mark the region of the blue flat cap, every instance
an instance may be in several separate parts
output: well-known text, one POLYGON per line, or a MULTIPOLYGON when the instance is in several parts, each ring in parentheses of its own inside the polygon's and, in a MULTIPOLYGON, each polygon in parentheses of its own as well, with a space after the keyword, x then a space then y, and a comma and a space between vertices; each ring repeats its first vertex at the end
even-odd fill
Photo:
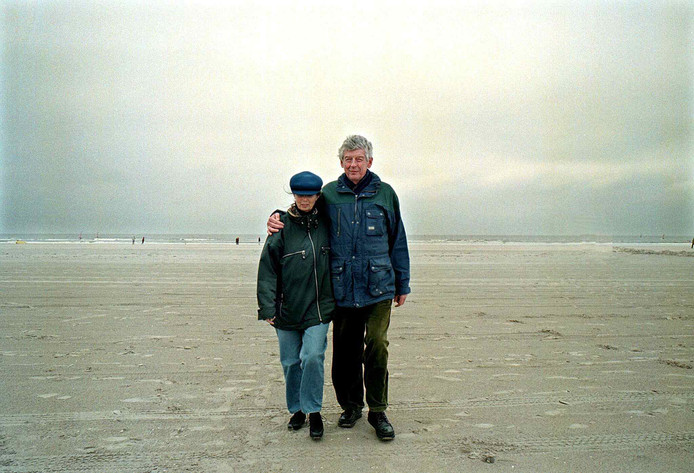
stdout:
POLYGON ((310 172, 304 171, 293 176, 290 180, 290 187, 293 194, 302 195, 312 195, 320 192, 323 184, 322 179, 318 176, 310 172))

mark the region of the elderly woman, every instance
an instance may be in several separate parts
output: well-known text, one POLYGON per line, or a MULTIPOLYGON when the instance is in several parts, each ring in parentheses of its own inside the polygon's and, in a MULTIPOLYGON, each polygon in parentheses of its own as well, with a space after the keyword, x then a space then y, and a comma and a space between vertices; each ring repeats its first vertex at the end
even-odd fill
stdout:
POLYGON ((311 439, 321 439, 324 431, 321 414, 324 379, 324 363, 328 329, 335 307, 331 285, 329 261, 329 224, 326 214, 316 206, 321 191, 322 179, 311 172, 303 172, 293 176, 289 182, 295 202, 280 219, 285 224, 282 230, 267 237, 260 259, 257 279, 258 319, 266 321, 275 328, 279 340, 280 358, 286 385, 286 399, 288 410, 292 415, 288 424, 289 429, 298 430, 304 425, 308 414, 311 439))

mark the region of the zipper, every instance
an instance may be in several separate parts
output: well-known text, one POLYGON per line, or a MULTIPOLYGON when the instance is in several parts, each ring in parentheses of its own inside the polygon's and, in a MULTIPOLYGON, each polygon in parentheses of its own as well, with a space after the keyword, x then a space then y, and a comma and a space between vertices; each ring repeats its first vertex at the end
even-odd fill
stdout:
MULTIPOLYGON (((357 255, 357 244, 358 236, 359 232, 355 226, 353 229, 353 236, 352 234, 354 246, 353 247, 353 255, 357 255)), ((358 206, 358 201, 359 195, 355 195, 354 223, 355 221, 357 225, 358 223, 359 225, 358 217, 359 219, 358 206)))
POLYGON ((341 209, 342 208, 338 207, 338 213, 337 220, 338 218, 337 232, 337 236, 340 236, 340 232, 341 214, 341 209))
POLYGON ((310 227, 307 232, 312 248, 313 258, 313 266, 315 283, 316 293, 316 302, 319 320, 322 324, 323 321, 320 309, 319 298, 318 280, 317 273, 317 264, 315 246, 311 236, 310 227))
MULTIPOLYGON (((354 257, 357 253, 357 243, 359 231, 353 226, 352 234, 353 242, 353 249, 352 258, 354 263, 354 257)), ((355 193, 355 202, 354 217, 354 221, 358 223, 359 214, 358 213, 358 201, 359 195, 355 193)), ((352 270, 352 281, 353 287, 356 287, 356 271, 354 271, 354 264, 352 270)), ((355 307, 359 307, 359 305, 356 301, 357 295, 356 291, 354 291, 354 303, 355 307)))
POLYGON ((300 250, 302 251, 298 251, 287 254, 282 256, 281 259, 287 258, 287 257, 295 255, 300 254, 302 255, 302 259, 304 259, 306 258, 306 254, 305 256, 306 251, 304 250, 300 250))

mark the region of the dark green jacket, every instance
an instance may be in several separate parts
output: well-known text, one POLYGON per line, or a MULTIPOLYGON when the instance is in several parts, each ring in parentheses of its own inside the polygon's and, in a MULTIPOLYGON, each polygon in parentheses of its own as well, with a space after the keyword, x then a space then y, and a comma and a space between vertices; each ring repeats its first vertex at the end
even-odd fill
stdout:
POLYGON ((274 326, 279 329, 288 330, 303 330, 319 323, 328 323, 332 318, 335 306, 330 277, 330 267, 329 222, 324 212, 318 212, 317 208, 309 215, 300 215, 293 206, 291 210, 280 217, 285 227, 277 233, 267 237, 259 263, 257 283, 258 319, 263 320, 275 318, 274 326))

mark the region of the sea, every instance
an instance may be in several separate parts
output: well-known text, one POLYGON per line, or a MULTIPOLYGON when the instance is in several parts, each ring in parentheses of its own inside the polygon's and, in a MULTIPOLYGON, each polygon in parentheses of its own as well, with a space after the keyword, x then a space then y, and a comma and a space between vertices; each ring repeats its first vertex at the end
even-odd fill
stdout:
MULTIPOLYGON (((142 238, 145 237, 145 244, 236 244, 238 239, 238 244, 253 244, 257 245, 265 240, 265 234, 148 234, 144 235, 114 234, 35 234, 9 233, 0 235, 0 244, 21 242, 30 243, 122 244, 138 244, 142 244, 142 238)), ((645 244, 691 244, 693 236, 675 235, 546 235, 415 235, 407 235, 410 242, 423 242, 470 244, 626 244, 632 245, 645 244)))

